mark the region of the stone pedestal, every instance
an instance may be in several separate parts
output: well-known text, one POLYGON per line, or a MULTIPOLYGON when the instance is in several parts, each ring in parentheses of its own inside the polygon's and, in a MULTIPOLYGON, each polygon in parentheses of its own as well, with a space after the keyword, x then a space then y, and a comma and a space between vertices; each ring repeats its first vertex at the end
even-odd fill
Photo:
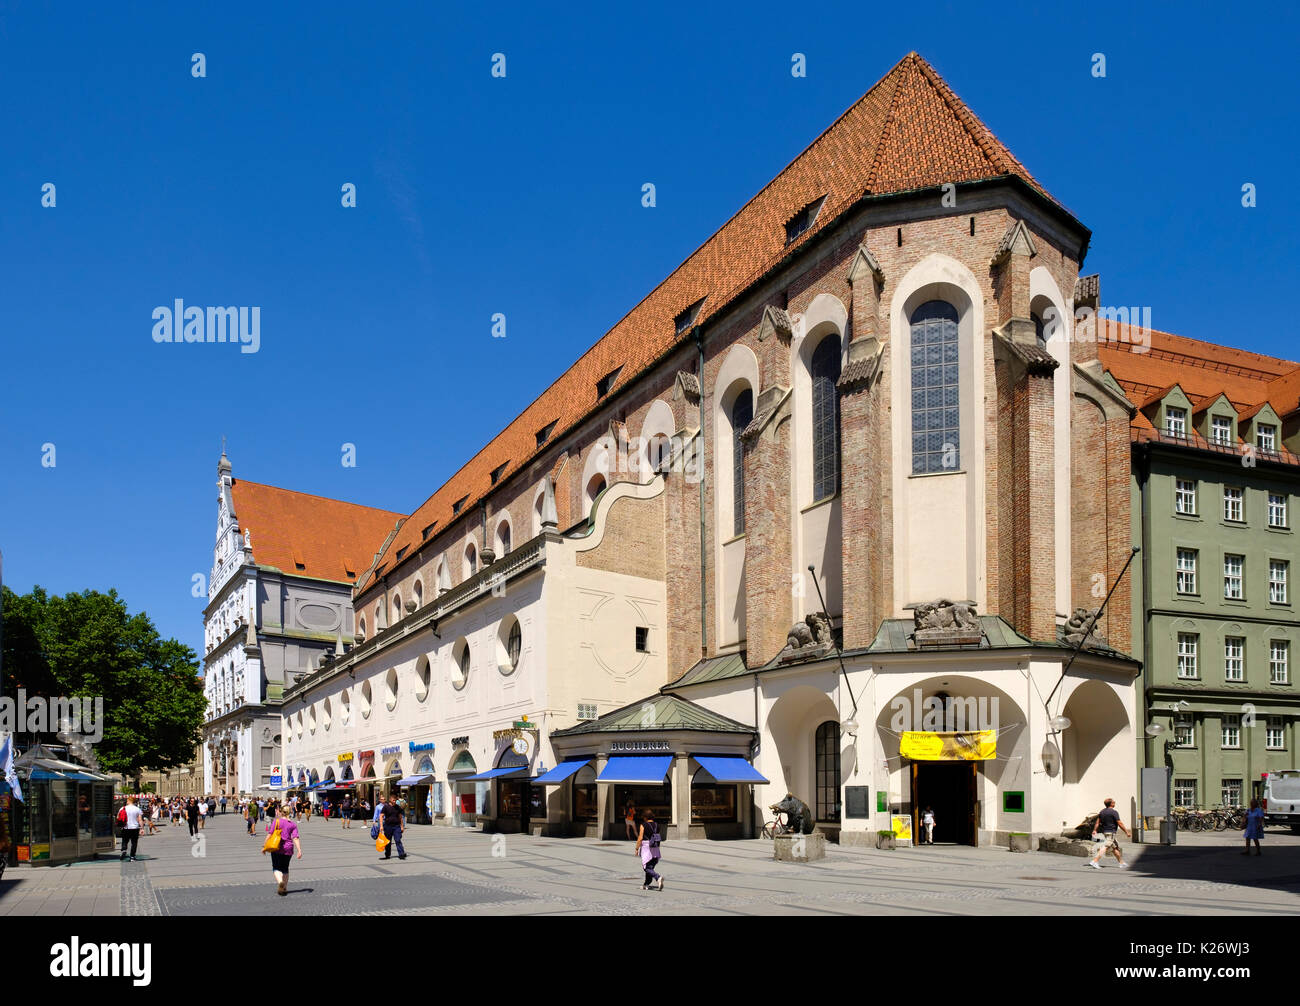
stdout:
POLYGON ((793 835, 777 836, 773 839, 774 845, 774 859, 779 862, 788 862, 801 863, 817 861, 825 858, 826 842, 825 836, 820 833, 814 833, 810 835, 793 835))

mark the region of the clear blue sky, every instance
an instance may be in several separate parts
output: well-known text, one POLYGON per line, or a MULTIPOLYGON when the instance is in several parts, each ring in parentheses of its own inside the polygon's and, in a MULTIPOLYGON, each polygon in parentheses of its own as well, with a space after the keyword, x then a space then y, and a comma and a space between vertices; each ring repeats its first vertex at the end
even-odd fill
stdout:
POLYGON ((1296 358, 1295 326, 1251 324, 1260 308, 1284 309, 1295 292, 1296 10, 1171 7, 1140 13, 1124 5, 992 4, 987 19, 966 3, 906 5, 884 17, 870 4, 744 3, 724 13, 647 4, 613 11, 558 5, 545 11, 499 4, 458 12, 427 2, 289 15, 274 4, 65 5, 0 2, 0 531, 6 584, 17 590, 117 589, 162 629, 201 651, 201 599, 191 597, 191 575, 208 572, 215 529, 215 467, 225 433, 237 477, 409 512, 910 49, 918 49, 1041 181, 1095 233, 1085 269, 1102 273, 1105 302, 1152 306, 1154 327, 1296 358), (261 352, 241 355, 235 346, 155 345, 150 312, 178 298, 191 305, 260 305, 261 352), (507 314, 508 338, 490 338, 492 313, 507 314), (342 183, 357 184, 358 208, 340 207, 342 183), (1258 208, 1241 208, 1242 183, 1258 186, 1258 208), (658 207, 641 208, 641 183, 657 185, 658 207), (358 467, 341 467, 342 443, 357 444, 358 467), (807 54, 807 78, 790 76, 793 52, 807 54), (490 76, 492 53, 506 53, 507 78, 490 76), (191 53, 206 54, 207 78, 191 77, 191 53), (1106 53, 1107 78, 1091 76, 1092 53, 1106 53), (41 208, 43 183, 57 185, 57 207, 41 208), (56 468, 41 467, 44 443, 56 445, 56 468))

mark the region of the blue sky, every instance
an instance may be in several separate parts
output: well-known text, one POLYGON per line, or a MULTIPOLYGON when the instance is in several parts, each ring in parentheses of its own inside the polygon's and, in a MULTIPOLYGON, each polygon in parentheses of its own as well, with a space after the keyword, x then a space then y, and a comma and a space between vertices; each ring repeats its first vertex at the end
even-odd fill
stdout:
POLYGON ((59 5, 2 1, 0 17, 0 533, 6 585, 18 590, 117 589, 164 632, 202 650, 201 599, 191 596, 191 576, 208 571, 215 528, 215 467, 224 433, 237 477, 409 512, 909 50, 919 50, 1049 190, 1094 231, 1085 270, 1101 272, 1104 302, 1152 306, 1154 327, 1293 358, 1300 354, 1291 326, 1249 324, 1259 306, 1286 303, 1295 288, 1292 165, 1297 161, 1296 10, 996 3, 985 18, 968 4, 917 5, 884 18, 872 5, 750 3, 713 11, 652 5, 623 9, 329 5, 309 16, 266 5, 59 5), (249 355, 230 345, 155 345, 150 312, 179 297, 188 304, 261 306, 261 351, 249 355), (807 55, 807 78, 790 76, 791 53, 807 55), (490 337, 493 313, 507 315, 507 339, 490 337), (1257 185, 1258 207, 1241 207, 1242 183, 1257 185), (340 207, 343 183, 357 185, 357 208, 340 207), (641 207, 641 184, 657 185, 657 207, 641 207), (357 467, 341 466, 342 443, 357 444, 357 467), (206 55, 207 78, 191 77, 193 52, 206 55), (1092 77, 1092 53, 1106 53, 1107 77, 1092 77), (56 208, 41 207, 43 183, 56 184, 56 208), (495 52, 506 54, 506 78, 490 76, 495 52), (44 443, 55 444, 55 468, 41 466, 44 443))

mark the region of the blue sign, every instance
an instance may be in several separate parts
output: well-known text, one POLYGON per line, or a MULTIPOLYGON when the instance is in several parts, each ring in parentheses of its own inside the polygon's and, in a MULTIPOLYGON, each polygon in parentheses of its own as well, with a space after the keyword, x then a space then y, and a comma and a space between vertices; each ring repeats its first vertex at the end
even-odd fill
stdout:
POLYGON ((422 751, 431 751, 435 749, 435 744, 431 742, 417 744, 413 742, 408 742, 409 753, 414 753, 422 751))

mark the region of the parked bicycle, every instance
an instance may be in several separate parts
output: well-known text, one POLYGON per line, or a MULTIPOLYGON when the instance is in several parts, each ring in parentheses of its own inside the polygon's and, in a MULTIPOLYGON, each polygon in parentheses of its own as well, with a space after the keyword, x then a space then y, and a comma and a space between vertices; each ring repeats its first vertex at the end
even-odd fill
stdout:
POLYGON ((788 815, 778 813, 775 819, 764 824, 760 833, 761 837, 767 839, 772 839, 777 836, 791 834, 788 824, 788 815))

